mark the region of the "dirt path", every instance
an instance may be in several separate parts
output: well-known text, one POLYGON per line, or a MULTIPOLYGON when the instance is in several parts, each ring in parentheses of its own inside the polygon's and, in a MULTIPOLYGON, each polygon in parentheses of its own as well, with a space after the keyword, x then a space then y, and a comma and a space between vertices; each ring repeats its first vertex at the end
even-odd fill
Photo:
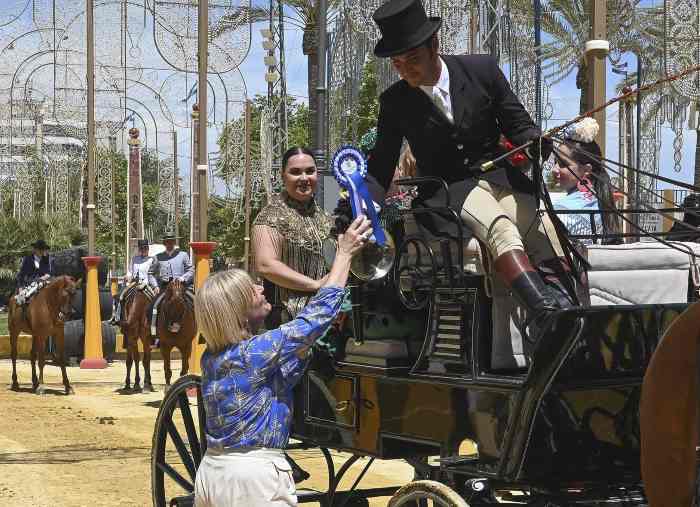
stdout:
MULTIPOLYGON (((49 394, 38 396, 29 392, 31 374, 28 361, 20 361, 18 372, 22 392, 9 391, 11 364, 9 360, 0 360, 0 504, 4 507, 80 507, 151 506, 150 473, 150 453, 153 428, 162 394, 162 362, 153 362, 152 372, 158 393, 123 395, 118 392, 125 374, 124 362, 116 362, 104 370, 84 370, 69 368, 68 374, 76 394, 64 397, 59 368, 47 367, 44 372, 49 394)), ((360 486, 387 486, 406 482, 412 472, 402 462, 383 462, 373 466, 360 486)), ((326 480, 324 464, 318 452, 305 450, 294 457, 313 476, 301 486, 323 488, 326 480)), ((354 480, 362 465, 362 459, 342 483, 341 487, 354 480)), ((387 505, 385 498, 371 501, 372 506, 387 505)), ((337 454, 337 464, 342 463, 344 455, 337 454)))

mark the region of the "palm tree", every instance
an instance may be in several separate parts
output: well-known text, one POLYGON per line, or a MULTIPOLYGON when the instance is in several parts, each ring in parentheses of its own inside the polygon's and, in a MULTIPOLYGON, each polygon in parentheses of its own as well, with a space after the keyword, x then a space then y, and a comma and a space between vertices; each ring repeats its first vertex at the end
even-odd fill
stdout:
MULTIPOLYGON (((552 86, 575 72, 577 88, 581 90, 580 101, 580 113, 591 109, 587 88, 587 68, 583 53, 585 42, 590 39, 591 4, 593 0, 544 0, 542 4, 542 30, 546 35, 546 41, 541 45, 543 62, 542 66, 543 78, 552 86)), ((633 15, 637 11, 636 5, 641 0, 607 0, 607 20, 608 34, 613 58, 623 50, 623 43, 631 37, 633 15)), ((529 0, 512 0, 511 10, 527 17, 533 17, 533 2, 529 0)))
MULTIPOLYGON (((318 27, 317 22, 318 0, 282 0, 284 22, 303 30, 302 51, 307 58, 307 83, 310 123, 309 133, 312 143, 316 138, 316 126, 315 121, 317 106, 318 69, 317 34, 318 27)), ((222 16, 217 24, 218 28, 212 31, 213 37, 220 35, 232 29, 239 27, 240 14, 237 10, 226 16, 222 16)), ((268 7, 254 6, 249 9, 249 16, 252 23, 263 22, 269 19, 269 11, 268 7)), ((342 0, 327 0, 327 26, 331 26, 342 0)))

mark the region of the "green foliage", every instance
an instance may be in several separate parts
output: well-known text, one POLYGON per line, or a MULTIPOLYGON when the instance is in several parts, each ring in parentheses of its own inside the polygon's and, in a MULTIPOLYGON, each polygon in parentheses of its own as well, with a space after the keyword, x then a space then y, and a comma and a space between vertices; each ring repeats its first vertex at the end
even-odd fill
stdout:
MULTIPOLYGON (((244 158, 240 150, 245 149, 240 144, 234 132, 244 132, 243 125, 245 121, 244 114, 231 122, 224 128, 217 141, 223 160, 219 165, 220 177, 228 175, 242 175, 244 169, 242 165, 244 158)), ((310 119, 308 105, 298 101, 295 97, 287 96, 287 121, 288 147, 297 145, 308 146, 311 141, 309 134, 310 119)), ((260 160, 260 128, 262 111, 267 106, 267 97, 263 95, 256 95, 251 102, 251 131, 250 135, 251 143, 251 160, 260 160)), ((272 99, 275 106, 280 102, 279 96, 272 99)), ((282 147, 280 151, 285 152, 286 147, 282 147)))
MULTIPOLYGON (((230 199, 219 198, 210 200, 208 234, 210 240, 219 243, 215 254, 228 258, 232 262, 240 260, 244 254, 245 232, 244 224, 237 221, 236 210, 243 208, 243 191, 241 195, 230 199)), ((219 177, 229 179, 232 187, 243 188, 244 160, 241 152, 237 152, 242 148, 232 132, 242 131, 242 124, 246 120, 242 117, 234 120, 224 128, 217 142, 223 159, 219 164, 219 177)), ((308 106, 295 98, 287 96, 287 122, 288 146, 308 146, 310 142, 309 129, 310 119, 308 106)), ((267 96, 257 95, 252 99, 251 116, 251 160, 260 160, 260 132, 261 114, 267 104, 267 96)), ((260 209, 259 205, 251 209, 251 224, 260 209)), ((286 151, 286 147, 282 147, 281 152, 286 151)))
POLYGON ((5 304, 14 289, 14 278, 18 272, 21 260, 24 255, 31 253, 31 244, 38 239, 44 239, 53 251, 68 248, 81 235, 80 230, 74 222, 64 217, 46 217, 41 214, 36 214, 27 219, 19 221, 9 215, 0 215, 0 304, 5 304))
MULTIPOLYGON (((218 242, 214 255, 227 258, 231 263, 235 263, 243 258, 245 245, 245 226, 242 221, 239 223, 235 216, 236 200, 217 199, 217 201, 210 201, 209 210, 209 220, 208 224, 209 240, 218 242)), ((260 206, 254 206, 251 212, 251 227, 254 218, 260 210, 260 206)))
POLYGON ((379 109, 378 91, 376 61, 375 57, 370 57, 364 64, 358 99, 357 123, 356 136, 353 141, 361 139, 363 135, 376 126, 379 109))

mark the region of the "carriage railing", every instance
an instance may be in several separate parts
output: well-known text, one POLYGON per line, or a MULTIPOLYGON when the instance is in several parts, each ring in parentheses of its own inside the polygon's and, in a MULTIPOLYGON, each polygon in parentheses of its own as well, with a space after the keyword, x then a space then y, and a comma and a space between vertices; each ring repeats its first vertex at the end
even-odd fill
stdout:
MULTIPOLYGON (((649 237, 654 238, 664 238, 670 235, 670 231, 649 231, 638 225, 636 227, 640 230, 628 232, 597 232, 603 230, 602 225, 602 215, 612 213, 620 215, 627 215, 640 216, 667 213, 678 213, 686 210, 676 206, 671 208, 637 209, 596 210, 553 210, 556 215, 588 215, 591 223, 591 234, 569 234, 570 239, 591 240, 596 243, 601 242, 609 242, 631 238, 649 237)), ((399 186, 407 186, 420 187, 428 184, 441 186, 445 192, 445 201, 443 206, 438 208, 402 210, 402 215, 436 212, 450 215, 458 225, 462 224, 461 218, 450 206, 450 202, 448 186, 445 180, 435 177, 422 176, 413 178, 403 178, 394 182, 399 186)), ((458 251, 462 252, 463 240, 461 226, 457 240, 459 246, 458 251)), ((674 201, 682 196, 682 191, 674 190, 674 201)), ((463 257, 460 253, 459 265, 462 265, 463 257)), ((686 231, 690 232, 694 229, 688 228, 686 231)))
POLYGON ((444 191, 445 201, 443 207, 421 208, 413 208, 401 211, 402 218, 408 215, 418 216, 436 213, 448 218, 457 225, 457 238, 448 238, 436 236, 431 234, 436 239, 441 240, 441 255, 443 259, 443 265, 446 270, 445 274, 451 290, 462 286, 461 282, 463 273, 461 269, 455 270, 455 265, 452 261, 452 252, 448 245, 451 240, 456 243, 456 253, 457 259, 456 266, 460 267, 464 265, 464 238, 461 218, 450 206, 449 188, 445 180, 441 178, 425 176, 399 179, 395 183, 399 186, 421 187, 428 184, 441 186, 444 191))
MULTIPOLYGON (((649 237, 654 238, 667 238, 673 234, 677 234, 677 231, 650 231, 643 229, 640 225, 638 231, 624 232, 597 232, 603 230, 602 223, 602 216, 606 214, 628 215, 649 215, 665 213, 674 213, 684 212, 683 208, 674 208, 636 209, 596 210, 568 210, 564 209, 552 211, 557 215, 588 215, 591 225, 591 234, 569 234, 568 237, 575 240, 591 240, 595 243, 602 242, 602 243, 629 238, 649 237)), ((689 225, 686 230, 685 226, 683 232, 693 232, 695 228, 689 225)))

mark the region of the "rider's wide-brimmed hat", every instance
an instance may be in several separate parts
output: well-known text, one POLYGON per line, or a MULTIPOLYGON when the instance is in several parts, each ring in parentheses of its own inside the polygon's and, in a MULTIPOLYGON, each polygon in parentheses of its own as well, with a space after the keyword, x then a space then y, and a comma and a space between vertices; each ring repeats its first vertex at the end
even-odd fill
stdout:
POLYGON ((374 54, 378 57, 390 57, 404 53, 421 45, 433 36, 441 26, 442 21, 440 17, 428 17, 420 0, 390 0, 378 8, 373 14, 373 18, 383 36, 375 45, 374 54))
POLYGON ((170 240, 174 241, 177 239, 174 233, 170 232, 167 232, 163 235, 162 240, 162 241, 166 241, 170 240))
POLYGON ((39 250, 49 250, 49 245, 42 239, 40 239, 31 244, 32 248, 39 250))

